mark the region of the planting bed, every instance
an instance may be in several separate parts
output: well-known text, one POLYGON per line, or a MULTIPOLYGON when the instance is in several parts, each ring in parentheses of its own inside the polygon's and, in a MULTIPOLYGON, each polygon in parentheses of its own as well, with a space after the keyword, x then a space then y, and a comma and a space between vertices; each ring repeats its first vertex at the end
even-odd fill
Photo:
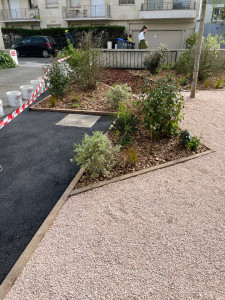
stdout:
MULTIPOLYGON (((97 182, 106 180, 111 179, 115 177, 127 174, 144 169, 159 165, 170 161, 174 161, 180 158, 186 157, 209 150, 207 147, 201 144, 197 151, 195 152, 186 149, 179 144, 178 137, 170 138, 156 139, 150 142, 149 133, 142 125, 139 130, 134 134, 133 139, 132 145, 129 146, 129 148, 122 148, 116 156, 115 160, 115 164, 109 175, 105 176, 101 176, 95 180, 91 179, 90 175, 85 171, 83 175, 78 183, 75 188, 80 188, 97 182), (135 151, 137 161, 135 165, 132 165, 129 161, 128 154, 131 149, 135 151)), ((109 132, 108 135, 113 144, 116 144, 114 132, 109 132)))
MULTIPOLYGON (((115 159, 115 164, 109 175, 100 177, 94 180, 90 178, 90 174, 85 172, 76 187, 77 188, 83 187, 90 184, 110 179, 122 175, 145 169, 182 158, 191 156, 208 150, 207 146, 201 145, 196 152, 194 152, 187 150, 179 144, 178 137, 175 137, 171 139, 166 138, 150 141, 149 133, 142 124, 134 135, 132 144, 127 148, 121 148, 115 159), (132 165, 128 157, 131 150, 135 157, 136 163, 132 165)), ((159 78, 165 78, 169 73, 173 78, 175 75, 173 71, 164 71, 159 74, 150 77, 147 71, 115 69, 105 69, 100 81, 98 82, 95 90, 82 90, 78 85, 74 84, 73 85, 70 92, 62 101, 58 101, 56 104, 55 110, 68 109, 90 113, 94 111, 97 112, 115 112, 116 110, 110 104, 106 96, 110 88, 114 84, 123 84, 127 83, 132 89, 132 93, 136 95, 142 91, 144 82, 147 78, 150 83, 150 89, 159 78)), ((35 104, 35 109, 40 108, 52 109, 49 97, 36 105, 35 104)), ((113 132, 108 132, 108 135, 111 141, 115 146, 116 143, 116 139, 113 132)))

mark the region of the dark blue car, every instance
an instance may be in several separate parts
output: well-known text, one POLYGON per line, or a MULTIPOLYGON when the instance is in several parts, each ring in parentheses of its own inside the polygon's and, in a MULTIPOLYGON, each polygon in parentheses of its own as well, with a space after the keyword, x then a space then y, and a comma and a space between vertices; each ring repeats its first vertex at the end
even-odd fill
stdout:
POLYGON ((23 38, 21 42, 11 47, 17 51, 17 56, 36 56, 49 57, 49 55, 54 55, 56 54, 58 50, 58 46, 54 39, 52 37, 46 36, 31 36, 29 37, 23 38))

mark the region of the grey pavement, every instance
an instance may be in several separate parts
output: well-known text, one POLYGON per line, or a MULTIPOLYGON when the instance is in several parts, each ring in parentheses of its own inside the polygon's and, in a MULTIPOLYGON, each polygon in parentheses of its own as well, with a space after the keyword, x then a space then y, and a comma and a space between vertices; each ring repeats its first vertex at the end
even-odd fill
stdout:
POLYGON ((19 67, 17 68, 2 70, 0 70, 0 98, 3 102, 4 116, 0 116, 0 120, 15 110, 15 107, 10 107, 7 98, 6 93, 7 91, 20 90, 20 86, 30 84, 30 80, 34 80, 43 75, 43 71, 42 69, 43 65, 49 62, 49 58, 31 57, 22 57, 18 58, 19 62, 19 67))

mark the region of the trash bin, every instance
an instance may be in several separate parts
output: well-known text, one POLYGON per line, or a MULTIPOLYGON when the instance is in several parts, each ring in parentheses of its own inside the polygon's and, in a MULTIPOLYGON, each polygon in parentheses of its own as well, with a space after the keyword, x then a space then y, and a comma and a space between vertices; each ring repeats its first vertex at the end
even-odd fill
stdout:
POLYGON ((133 49, 135 44, 135 43, 130 42, 126 40, 120 39, 118 37, 117 42, 117 49, 133 49))

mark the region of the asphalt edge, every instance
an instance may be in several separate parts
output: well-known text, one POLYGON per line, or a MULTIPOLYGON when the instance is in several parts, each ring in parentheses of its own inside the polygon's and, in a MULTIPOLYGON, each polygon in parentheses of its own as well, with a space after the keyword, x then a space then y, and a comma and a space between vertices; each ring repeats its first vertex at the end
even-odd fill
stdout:
POLYGON ((54 221, 62 207, 65 203, 70 195, 71 192, 83 174, 84 170, 85 169, 81 168, 69 185, 55 205, 49 214, 36 233, 23 252, 10 271, 0 286, 0 300, 3 300, 6 295, 21 272, 23 268, 27 263, 29 259, 48 230, 54 221))

